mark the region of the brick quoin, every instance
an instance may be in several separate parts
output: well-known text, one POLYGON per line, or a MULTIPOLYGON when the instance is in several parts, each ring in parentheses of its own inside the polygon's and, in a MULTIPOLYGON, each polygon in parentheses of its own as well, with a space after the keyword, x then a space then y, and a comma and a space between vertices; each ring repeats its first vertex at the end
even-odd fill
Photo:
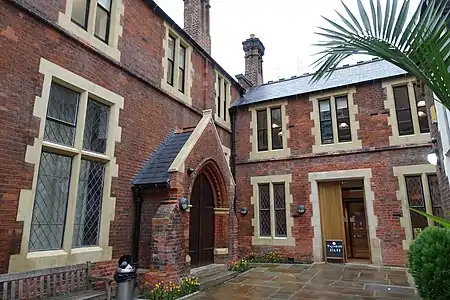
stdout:
MULTIPOLYGON (((20 252, 20 247, 23 223, 16 221, 20 189, 31 189, 34 171, 34 166, 25 162, 25 153, 28 145, 32 145, 38 134, 40 120, 33 116, 35 97, 42 94, 43 76, 39 72, 39 59, 44 58, 88 80, 124 97, 124 108, 120 112, 119 125, 122 129, 121 143, 116 143, 115 154, 119 168, 119 178, 113 178, 111 196, 116 197, 115 217, 110 230, 110 244, 113 248, 113 261, 99 263, 98 273, 111 274, 120 255, 131 252, 131 242, 134 215, 131 186, 131 181, 152 153, 171 132, 178 128, 194 128, 200 120, 202 110, 214 108, 215 90, 215 64, 194 48, 192 61, 194 66, 193 83, 191 91, 194 106, 189 106, 163 92, 160 87, 163 70, 162 65, 164 28, 162 19, 147 7, 144 1, 125 0, 125 15, 122 19, 123 33, 119 41, 121 56, 120 64, 112 61, 78 40, 54 26, 59 10, 64 11, 66 3, 43 0, 19 2, 41 16, 36 16, 12 1, 0 0, 0 47, 2 51, 0 58, 0 90, 0 165, 0 207, 1 213, 0 230, 6 233, 0 244, 0 274, 8 271, 9 256, 20 252)), ((151 240, 147 222, 157 210, 158 196, 150 203, 144 204, 142 220, 144 225, 141 246, 145 247, 151 240)), ((220 144, 230 148, 230 131, 217 125, 216 129, 221 142, 217 142, 211 150, 200 152, 200 156, 222 150, 220 144)), ((151 253, 142 253, 142 263, 150 263, 151 253)), ((232 89, 233 98, 239 94, 237 82, 232 89)), ((221 173, 226 169, 221 165, 221 173)))

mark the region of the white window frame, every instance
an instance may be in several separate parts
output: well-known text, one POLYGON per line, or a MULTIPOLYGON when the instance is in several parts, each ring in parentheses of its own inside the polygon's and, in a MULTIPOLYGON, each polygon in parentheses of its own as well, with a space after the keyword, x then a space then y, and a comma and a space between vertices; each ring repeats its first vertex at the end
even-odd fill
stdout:
POLYGON ((437 114, 438 129, 440 133, 441 137, 442 152, 444 159, 443 164, 445 172, 447 176, 448 182, 450 185, 450 111, 438 101, 435 101, 434 100, 437 114))
POLYGON ((252 224, 254 228, 254 233, 252 237, 252 245, 288 246, 295 246, 295 239, 292 234, 292 228, 294 223, 291 214, 291 206, 293 202, 293 198, 291 193, 292 175, 290 174, 286 174, 284 175, 254 176, 250 178, 251 184, 253 188, 253 194, 251 198, 251 204, 253 207, 254 215, 252 219, 252 224), (287 237, 275 237, 275 216, 273 188, 273 185, 278 183, 283 183, 285 188, 285 195, 286 221, 287 237), (260 236, 259 205, 259 184, 270 184, 270 200, 271 222, 271 237, 260 236))
POLYGON ((250 160, 260 160, 278 158, 289 157, 291 154, 291 150, 288 146, 289 134, 289 118, 287 114, 287 110, 288 100, 281 100, 279 101, 274 101, 269 104, 265 103, 258 105, 254 105, 248 108, 251 115, 251 124, 250 122, 251 132, 250 141, 252 145, 252 149, 250 153, 250 160), (270 111, 271 108, 280 108, 281 106, 281 110, 282 124, 281 123, 283 148, 281 149, 272 149, 272 141, 270 123, 271 118, 270 111), (258 135, 257 112, 263 110, 267 110, 268 132, 268 150, 260 151, 258 149, 258 135))
POLYGON ((120 111, 123 107, 124 98, 77 75, 41 57, 39 72, 44 75, 42 93, 40 97, 36 97, 33 114, 40 119, 39 133, 32 146, 27 146, 25 161, 34 165, 34 176, 31 190, 22 189, 20 193, 17 221, 23 221, 23 227, 20 254, 10 256, 9 272, 19 272, 82 263, 86 261, 96 262, 101 261, 107 261, 112 259, 112 248, 109 244, 109 238, 110 224, 114 217, 116 199, 111 196, 111 186, 112 178, 118 176, 118 167, 115 156, 115 143, 120 142, 121 130, 118 124, 120 111), (72 156, 72 173, 71 173, 65 230, 62 249, 45 251, 29 252, 29 242, 31 225, 41 153, 43 149, 72 156), (105 170, 98 245, 78 248, 73 248, 72 244, 80 165, 82 156, 105 163, 105 170), (51 83, 57 83, 80 93, 79 108, 74 147, 65 146, 43 140, 51 83), (105 154, 94 153, 82 149, 83 131, 88 97, 110 106, 106 150, 105 154))
POLYGON ((120 61, 121 54, 118 47, 119 39, 122 35, 123 28, 120 22, 124 15, 124 9, 123 0, 112 0, 110 15, 109 34, 107 43, 94 36, 95 23, 97 7, 97 0, 90 0, 89 12, 86 30, 81 27, 72 21, 72 12, 74 0, 66 0, 65 12, 59 12, 58 20, 58 24, 72 34, 88 43, 90 45, 117 61, 120 61))
POLYGON ((170 26, 166 23, 164 23, 165 29, 166 27, 165 37, 163 41, 163 49, 164 57, 162 58, 163 72, 163 77, 161 80, 161 87, 167 92, 174 97, 191 106, 192 106, 191 90, 193 81, 192 80, 193 69, 192 58, 192 48, 186 41, 182 39, 180 35, 170 28, 170 26), (172 86, 167 81, 168 59, 169 55, 168 44, 169 37, 172 37, 175 41, 174 49, 175 53, 174 58, 174 68, 173 73, 174 81, 172 86), (179 68, 179 64, 180 44, 185 48, 185 69, 184 92, 180 92, 178 84, 179 68))
POLYGON ((356 90, 355 86, 350 88, 334 90, 320 93, 315 93, 311 94, 309 99, 313 106, 313 110, 311 113, 311 118, 314 122, 314 126, 312 129, 312 134, 314 137, 314 143, 312 147, 312 153, 318 153, 362 149, 362 141, 358 139, 359 121, 356 121, 356 115, 358 112, 358 106, 355 104, 354 97, 356 90), (347 96, 347 104, 349 113, 351 136, 351 141, 345 142, 339 142, 337 118, 336 113, 336 100, 334 99, 341 96, 347 96), (321 133, 319 103, 320 100, 329 100, 330 100, 331 113, 332 117, 332 126, 334 143, 326 144, 322 144, 321 133))
POLYGON ((430 133, 420 133, 420 129, 418 115, 417 106, 413 84, 417 80, 413 77, 404 77, 385 80, 382 81, 382 87, 386 89, 386 99, 384 102, 385 109, 389 109, 388 125, 391 125, 392 131, 392 136, 389 137, 389 145, 394 146, 408 144, 412 144, 425 143, 430 141, 431 137, 430 133), (399 135, 396 106, 395 105, 394 94, 393 87, 402 86, 407 84, 410 104, 410 108, 414 131, 414 133, 410 135, 399 135))

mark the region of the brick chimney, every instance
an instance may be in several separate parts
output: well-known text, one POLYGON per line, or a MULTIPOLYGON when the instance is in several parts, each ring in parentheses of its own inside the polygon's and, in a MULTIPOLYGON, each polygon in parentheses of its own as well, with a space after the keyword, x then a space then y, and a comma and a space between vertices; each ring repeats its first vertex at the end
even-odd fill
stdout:
POLYGON ((263 59, 265 48, 263 44, 258 37, 257 39, 254 34, 251 34, 249 38, 242 43, 245 54, 245 76, 247 80, 251 82, 252 86, 258 86, 263 84, 263 59))
POLYGON ((184 30, 205 50, 211 55, 211 48, 210 25, 210 7, 209 0, 184 0, 184 30))

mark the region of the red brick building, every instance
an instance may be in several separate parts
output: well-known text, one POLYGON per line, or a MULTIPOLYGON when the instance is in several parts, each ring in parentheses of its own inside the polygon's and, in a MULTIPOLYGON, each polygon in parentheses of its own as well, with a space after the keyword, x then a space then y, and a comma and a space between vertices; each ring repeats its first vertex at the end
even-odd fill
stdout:
POLYGON ((226 261, 237 255, 236 220, 233 210, 234 184, 229 167, 231 129, 228 111, 231 101, 239 96, 240 86, 210 55, 209 21, 200 26, 193 26, 209 14, 209 1, 195 0, 186 2, 186 14, 194 17, 186 20, 185 32, 152 1, 123 0, 103 1, 17 1, 2 0, 0 7, 0 46, 2 53, 0 60, 0 128, 0 203, 2 239, 0 243, 0 273, 25 271, 81 263, 87 261, 97 262, 97 270, 110 275, 120 255, 133 253, 141 268, 157 272, 159 277, 173 280, 188 273, 190 266, 226 261), (182 198, 191 199, 190 213, 180 209, 179 202, 182 198), (171 155, 162 157, 158 149, 169 151, 171 155), (204 240, 198 236, 198 231, 206 235, 204 240))
POLYGON ((263 84, 262 61, 265 46, 253 35, 243 43, 245 54, 245 75, 238 75, 239 84, 210 55, 209 0, 185 0, 185 25, 183 30, 152 1, 124 0, 96 1, 0 0, 0 141, 0 230, 4 233, 0 243, 0 273, 28 271, 91 261, 96 263, 96 271, 110 276, 120 255, 131 253, 150 281, 175 280, 196 266, 228 262, 233 258, 270 250, 282 251, 295 260, 323 261, 324 239, 344 239, 348 258, 363 258, 375 264, 404 265, 406 248, 415 231, 428 225, 427 221, 409 213, 408 206, 439 212, 434 168, 424 159, 430 148, 429 128, 420 90, 415 89, 414 78, 381 60, 341 68, 327 83, 309 84, 309 75, 263 84), (192 206, 184 211, 180 205, 187 198, 192 206), (361 236, 361 240, 350 240, 351 234, 361 236), (324 207, 322 199, 332 199, 324 207), (361 226, 351 227, 357 221, 361 226))
MULTIPOLYGON (((236 115, 236 167, 237 197, 243 213, 239 214, 239 254, 256 255, 269 251, 278 251, 292 260, 303 261, 325 261, 326 240, 343 240, 345 260, 371 263, 377 265, 405 265, 408 246, 416 234, 432 222, 410 211, 409 206, 442 216, 436 167, 428 163, 427 155, 431 148, 430 128, 424 94, 413 78, 400 69, 384 61, 375 60, 341 67, 326 81, 311 84, 309 74, 275 82, 269 82, 250 89, 232 105, 236 115)), ((252 37, 244 43, 244 48, 260 55, 251 70, 262 73, 262 57, 265 48, 258 39, 252 37)), ((261 73, 251 78, 263 78, 261 73)))

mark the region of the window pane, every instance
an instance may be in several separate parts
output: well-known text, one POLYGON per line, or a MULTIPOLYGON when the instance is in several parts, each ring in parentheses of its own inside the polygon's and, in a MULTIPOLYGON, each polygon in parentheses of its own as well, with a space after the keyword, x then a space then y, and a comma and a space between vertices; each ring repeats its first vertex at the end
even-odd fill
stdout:
POLYGON ((82 27, 85 28, 87 27, 87 23, 89 11, 89 5, 90 1, 88 0, 73 0, 72 13, 71 19, 76 23, 82 27))
POLYGON ((55 83, 52 83, 50 93, 48 106, 46 123, 44 133, 44 140, 73 147, 76 122, 79 93, 73 91, 55 83))
POLYGON ((338 131, 338 141, 341 142, 347 142, 351 141, 351 136, 350 121, 349 116, 348 101, 346 96, 342 96, 344 97, 337 97, 335 98, 336 104, 336 111, 338 131))
POLYGON ((167 82, 172 86, 173 86, 174 80, 174 63, 172 61, 168 60, 168 64, 167 77, 167 82))
POLYGON ((97 0, 97 3, 105 9, 105 10, 110 11, 111 5, 111 0, 97 0))
POLYGON ((271 232, 270 209, 270 203, 269 188, 269 184, 262 184, 260 185, 259 186, 259 197, 260 231, 260 236, 271 236, 271 232))
POLYGON ((101 216, 101 209, 103 194, 103 187, 105 166, 101 163, 84 160, 82 160, 81 164, 79 181, 73 235, 73 246, 76 247, 97 245, 98 243, 99 232, 101 216))
POLYGON ((440 217, 444 217, 443 211, 441 203, 440 195, 438 187, 438 180, 437 175, 429 175, 427 176, 429 188, 431 200, 432 208, 432 215, 440 217))
POLYGON ((282 131, 282 125, 281 108, 272 108, 271 111, 271 122, 272 142, 272 149, 281 149, 283 148, 282 131))
POLYGON ((184 70, 185 69, 185 65, 186 49, 181 45, 180 45, 179 62, 179 67, 184 70))
POLYGON ((217 114, 220 118, 222 116, 221 111, 221 105, 222 99, 221 101, 222 95, 222 78, 220 77, 218 77, 218 89, 217 102, 218 100, 217 107, 217 114))
POLYGON ((97 37, 102 40, 106 42, 108 41, 109 21, 109 13, 100 6, 97 6, 96 18, 95 23, 95 28, 94 32, 97 37))
POLYGON ((175 39, 170 36, 169 35, 168 42, 168 59, 172 61, 172 62, 174 61, 175 51, 175 39))
POLYGON ((274 196, 275 219, 276 222, 275 227, 275 235, 278 237, 287 237, 286 212, 285 191, 285 187, 284 182, 280 184, 273 184, 274 196))
MULTIPOLYGON (((411 207, 421 211, 426 212, 425 203, 422 184, 421 175, 417 176, 409 176, 405 177, 408 199, 409 207, 411 207)), ((413 237, 417 237, 417 234, 421 232, 425 228, 428 226, 428 221, 425 217, 410 210, 410 213, 413 237)))
POLYGON ((184 70, 180 68, 178 74, 178 88, 180 92, 184 93, 185 89, 185 72, 184 70))
POLYGON ((227 113, 228 109, 227 104, 227 90, 228 90, 227 86, 228 86, 226 82, 224 84, 224 95, 223 104, 224 108, 223 113, 223 118, 226 122, 227 117, 227 113))
POLYGON ((394 98, 396 109, 398 126, 399 130, 399 135, 404 135, 413 134, 414 130, 412 121, 408 91, 407 84, 402 86, 394 87, 393 90, 394 94, 394 98))
POLYGON ((426 133, 430 132, 428 119, 427 114, 427 109, 425 99, 425 97, 423 97, 421 92, 417 84, 415 82, 414 85, 414 89, 417 108, 420 133, 426 133))
POLYGON ((88 101, 86 117, 84 133, 83 145, 83 149, 99 153, 106 153, 107 132, 108 134, 109 107, 96 101, 89 99, 88 101))
POLYGON ((35 198, 31 226, 29 246, 29 252, 37 251, 61 249, 63 239, 67 206, 72 159, 69 157, 43 152, 42 151, 38 174, 35 198))
POLYGON ((322 144, 330 144, 334 143, 333 134, 331 111, 331 107, 329 98, 326 100, 320 100, 319 103, 319 114, 320 122, 321 134, 321 138, 322 144))
POLYGON ((258 142, 258 149, 259 151, 263 151, 268 150, 268 146, 267 125, 267 112, 268 111, 264 110, 262 111, 258 111, 257 114, 257 122, 258 142))

